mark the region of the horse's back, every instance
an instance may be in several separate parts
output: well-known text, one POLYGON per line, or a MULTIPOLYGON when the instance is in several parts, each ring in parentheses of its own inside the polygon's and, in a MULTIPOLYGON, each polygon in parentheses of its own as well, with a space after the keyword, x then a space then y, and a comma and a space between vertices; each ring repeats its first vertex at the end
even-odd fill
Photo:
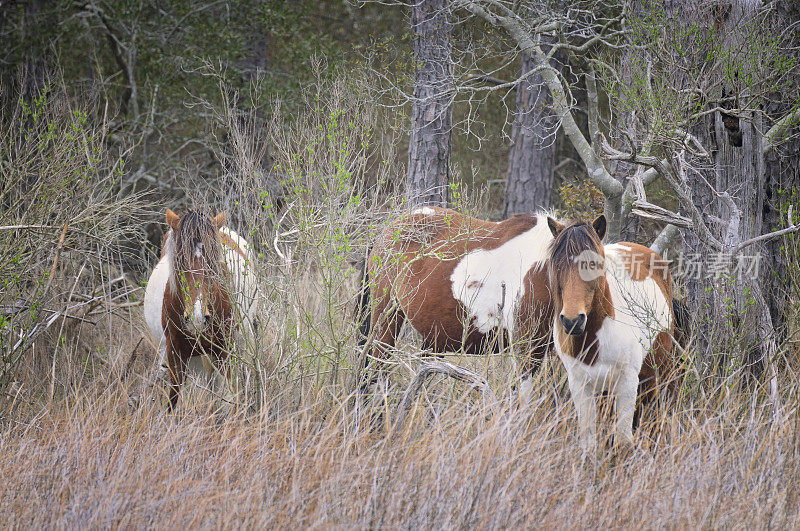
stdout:
MULTIPOLYGON (((629 322, 629 327, 638 327, 643 340, 648 340, 647 351, 640 373, 640 380, 650 382, 649 387, 654 385, 658 374, 669 374, 674 370, 674 349, 672 343, 675 321, 672 309, 672 281, 667 262, 657 253, 646 246, 629 242, 622 242, 605 248, 612 251, 611 259, 616 259, 624 268, 624 276, 633 282, 617 282, 625 288, 611 294, 615 299, 616 320, 629 322)), ((670 374, 667 379, 668 385, 672 389, 672 378, 670 374)), ((617 277, 623 273, 617 270, 617 277)))
POLYGON ((516 215, 500 222, 493 222, 462 214, 454 210, 441 207, 422 207, 403 215, 389 224, 375 244, 371 253, 373 257, 388 253, 412 255, 416 263, 420 257, 429 257, 441 261, 456 260, 476 249, 492 249, 527 231, 536 225, 538 217, 531 215, 516 215))
POLYGON ((641 244, 630 242, 621 242, 606 247, 613 248, 627 267, 629 273, 634 280, 641 280, 650 276, 663 287, 668 298, 671 298, 672 281, 669 271, 669 263, 655 251, 641 244))

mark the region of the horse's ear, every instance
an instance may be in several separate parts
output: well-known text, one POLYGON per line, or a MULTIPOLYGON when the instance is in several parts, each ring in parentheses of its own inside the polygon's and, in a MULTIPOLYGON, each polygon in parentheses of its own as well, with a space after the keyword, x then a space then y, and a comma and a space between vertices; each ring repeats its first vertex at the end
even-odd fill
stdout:
POLYGON ((213 218, 215 224, 218 230, 219 229, 220 229, 225 225, 226 221, 226 216, 227 216, 225 211, 223 211, 213 218))
POLYGON ((180 219, 178 215, 174 212, 168 208, 166 210, 166 222, 169 227, 177 231, 179 225, 180 219))
POLYGON ((607 225, 605 216, 601 214, 593 221, 592 225, 599 239, 602 241, 606 233, 607 225))
POLYGON ((554 237, 557 237, 564 228, 563 224, 548 216, 547 220, 548 226, 554 237))

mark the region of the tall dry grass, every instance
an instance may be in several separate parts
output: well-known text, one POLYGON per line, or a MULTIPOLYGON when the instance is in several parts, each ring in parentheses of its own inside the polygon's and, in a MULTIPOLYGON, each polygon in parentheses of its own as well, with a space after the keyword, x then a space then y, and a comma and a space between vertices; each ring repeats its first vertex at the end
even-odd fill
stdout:
MULTIPOLYGON (((574 424, 571 404, 553 405, 547 385, 535 392, 543 400, 525 409, 506 408, 488 419, 467 400, 455 400, 431 413, 422 410, 400 429, 374 433, 359 425, 348 409, 325 395, 306 401, 300 409, 275 411, 268 405, 257 415, 240 411, 219 418, 201 403, 171 415, 152 402, 131 409, 124 386, 97 386, 36 411, 20 405, 7 417, 0 438, 0 513, 5 524, 41 527, 172 526, 221 527, 225 526, 401 528, 613 527, 793 527, 798 525, 799 433, 794 407, 776 416, 769 408, 741 393, 721 394, 704 402, 686 400, 651 428, 656 440, 639 435, 637 452, 624 460, 602 452, 597 462, 582 462, 573 437, 574 424)), ((787 391, 796 404, 796 387, 787 391)))
MULTIPOLYGON (((608 447, 608 430, 602 430, 598 456, 583 461, 575 440, 575 417, 559 362, 551 358, 536 377, 530 403, 518 405, 510 388, 516 380, 514 358, 508 353, 483 357, 455 355, 449 359, 485 377, 500 399, 494 412, 473 389, 438 377, 428 383, 404 422, 398 423, 397 403, 423 353, 410 333, 389 356, 385 378, 367 411, 354 412, 352 393, 361 357, 354 309, 363 258, 374 233, 405 208, 397 181, 396 131, 377 129, 392 119, 377 118, 369 83, 323 77, 308 95, 307 114, 289 119, 274 111, 264 132, 258 114, 233 116, 231 108, 218 110, 218 118, 235 148, 228 155, 237 178, 224 178, 218 194, 195 195, 195 201, 214 210, 228 209, 232 227, 252 241, 257 257, 253 265, 264 300, 257 336, 232 352, 236 369, 229 398, 186 385, 177 412, 167 414, 162 386, 151 379, 155 348, 144 337, 136 290, 105 295, 93 315, 63 317, 59 333, 41 339, 12 366, 13 381, 0 400, 0 521, 17 527, 220 527, 224 526, 401 528, 614 527, 791 527, 798 525, 798 383, 788 369, 781 374, 781 404, 770 402, 757 382, 742 379, 740 371, 712 375, 689 357, 687 376, 676 404, 653 409, 637 438, 637 449, 629 456, 618 455, 608 447), (274 197, 275 176, 282 184, 282 198, 274 197), (268 147, 274 164, 265 170, 263 160, 268 147), (383 424, 375 426, 368 420, 381 416, 383 424)), ((61 260, 58 281, 60 301, 107 284, 108 274, 72 289, 75 257, 61 260)), ((461 209, 481 213, 480 195, 458 189, 461 209)), ((113 261, 103 257, 95 269, 110 272, 113 261)), ((42 257, 36 272, 52 262, 42 257)))

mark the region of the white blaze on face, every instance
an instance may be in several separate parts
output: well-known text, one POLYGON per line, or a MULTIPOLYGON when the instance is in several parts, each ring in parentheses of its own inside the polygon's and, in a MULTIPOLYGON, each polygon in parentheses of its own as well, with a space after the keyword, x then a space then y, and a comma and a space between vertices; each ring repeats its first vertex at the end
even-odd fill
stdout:
POLYGON ((513 334, 514 320, 517 305, 523 293, 523 280, 528 271, 535 266, 540 267, 544 265, 549 244, 553 237, 547 223, 547 215, 537 215, 537 223, 533 228, 515 237, 493 250, 478 249, 469 253, 463 257, 454 270, 451 277, 453 296, 463 304, 468 311, 468 319, 474 319, 472 325, 484 334, 497 327, 501 326, 513 334))
POLYGON ((187 325, 191 331, 198 332, 203 330, 205 323, 205 317, 203 307, 203 295, 199 293, 189 314, 187 325))
POLYGON ((436 212, 433 208, 429 207, 421 207, 412 211, 412 215, 418 215, 416 214, 427 215, 432 215, 436 213, 436 212))

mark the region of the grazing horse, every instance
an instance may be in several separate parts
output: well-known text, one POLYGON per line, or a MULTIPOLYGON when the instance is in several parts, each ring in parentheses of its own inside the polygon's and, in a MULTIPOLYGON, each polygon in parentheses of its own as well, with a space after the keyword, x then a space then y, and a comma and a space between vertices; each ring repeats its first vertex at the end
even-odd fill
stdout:
POLYGON ((393 347, 403 322, 407 320, 423 337, 423 347, 438 353, 461 351, 471 354, 497 352, 505 345, 511 345, 523 354, 521 395, 528 394, 531 378, 549 348, 552 304, 544 265, 548 247, 553 237, 548 227, 546 215, 516 215, 498 224, 463 215, 453 210, 436 207, 421 207, 403 216, 387 228, 372 248, 365 265, 364 285, 360 302, 362 346, 371 335, 375 344, 367 353, 359 392, 366 393, 376 378, 369 359, 385 357, 387 348, 393 347))
POLYGON ((578 415, 580 445, 586 455, 596 442, 597 394, 607 393, 614 397, 617 419, 614 442, 632 445, 634 421, 638 420, 637 397, 641 399, 639 407, 655 398, 659 384, 665 383, 670 394, 674 394, 675 362, 673 344, 675 319, 680 303, 672 299, 672 283, 667 262, 649 248, 633 243, 623 242, 603 246, 602 240, 606 230, 606 219, 601 215, 592 223, 576 222, 566 226, 553 219, 547 219, 554 238, 550 246, 547 267, 551 292, 554 300, 553 337, 556 352, 566 368, 571 395, 578 415))
POLYGON ((225 212, 212 218, 203 211, 189 211, 182 218, 167 208, 166 219, 169 229, 165 236, 160 260, 150 276, 145 293, 144 310, 146 322, 154 340, 158 345, 161 361, 167 363, 171 381, 168 404, 172 409, 176 404, 189 360, 200 358, 209 374, 214 367, 206 362, 210 360, 216 364, 218 369, 229 354, 234 333, 237 329, 251 333, 258 308, 258 294, 252 274, 248 268, 252 258, 249 244, 231 229, 225 227, 225 212))

